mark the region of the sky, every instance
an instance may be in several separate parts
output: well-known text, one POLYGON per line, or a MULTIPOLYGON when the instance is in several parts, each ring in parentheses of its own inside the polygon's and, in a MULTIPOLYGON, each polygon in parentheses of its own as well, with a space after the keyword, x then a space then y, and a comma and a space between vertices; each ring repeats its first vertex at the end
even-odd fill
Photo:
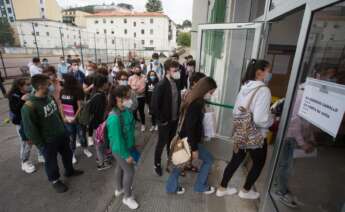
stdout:
MULTIPOLYGON (((193 0, 161 0, 163 4, 164 13, 170 17, 175 23, 180 24, 186 19, 191 20, 192 18, 192 10, 193 0)), ((116 4, 121 3, 128 3, 133 5, 136 11, 144 11, 145 9, 146 0, 57 0, 62 7, 66 7, 83 6, 93 4, 109 4, 113 2, 116 4)))

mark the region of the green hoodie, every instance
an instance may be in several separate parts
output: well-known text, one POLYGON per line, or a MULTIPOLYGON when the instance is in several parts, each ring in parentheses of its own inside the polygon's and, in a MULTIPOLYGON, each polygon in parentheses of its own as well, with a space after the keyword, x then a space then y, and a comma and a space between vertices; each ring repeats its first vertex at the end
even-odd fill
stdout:
POLYGON ((122 119, 124 124, 123 129, 121 126, 119 117, 117 114, 113 113, 110 114, 107 119, 106 124, 108 135, 110 146, 113 153, 117 154, 122 158, 126 160, 130 155, 130 150, 135 144, 135 124, 132 112, 130 112, 127 108, 126 110, 121 112, 122 119), (125 134, 125 136, 122 135, 125 134))
POLYGON ((64 124, 60 116, 59 111, 57 104, 52 97, 37 97, 32 95, 22 108, 21 111, 24 128, 24 131, 28 138, 38 147, 42 146, 46 143, 48 143, 65 134, 64 124))

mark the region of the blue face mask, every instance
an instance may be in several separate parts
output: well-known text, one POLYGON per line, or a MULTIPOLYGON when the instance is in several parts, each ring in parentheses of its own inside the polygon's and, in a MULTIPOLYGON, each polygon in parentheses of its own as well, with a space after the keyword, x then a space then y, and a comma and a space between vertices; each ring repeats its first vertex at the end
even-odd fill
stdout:
POLYGON ((156 76, 150 76, 150 80, 152 81, 156 80, 156 76))
POLYGON ((272 73, 268 73, 265 78, 264 81, 264 83, 268 84, 272 79, 272 73))
POLYGON ((48 90, 49 94, 53 94, 55 92, 55 88, 54 85, 50 84, 52 85, 49 85, 48 90))

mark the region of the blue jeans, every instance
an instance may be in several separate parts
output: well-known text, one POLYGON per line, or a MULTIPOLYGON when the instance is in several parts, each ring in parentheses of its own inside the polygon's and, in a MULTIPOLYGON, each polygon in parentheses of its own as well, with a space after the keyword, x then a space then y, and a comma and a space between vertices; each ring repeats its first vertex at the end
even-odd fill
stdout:
POLYGON ((281 151, 281 154, 280 159, 278 164, 277 175, 277 184, 278 192, 284 195, 288 193, 289 192, 288 187, 288 179, 290 176, 293 164, 293 152, 296 146, 296 140, 293 138, 287 138, 281 151))
MULTIPOLYGON (((202 192, 207 191, 209 187, 208 182, 207 183, 209 173, 213 163, 213 156, 206 149, 202 144, 199 144, 198 147, 199 158, 202 162, 196 181, 194 185, 194 191, 197 192, 202 192)), ((180 185, 179 186, 179 181, 178 181, 181 170, 177 168, 173 168, 173 169, 170 175, 166 184, 166 191, 169 193, 173 193, 177 192, 180 185)))
POLYGON ((86 128, 81 126, 82 125, 76 124, 65 124, 67 130, 69 134, 71 142, 70 141, 70 146, 73 152, 75 151, 76 147, 76 142, 77 136, 78 136, 81 146, 85 148, 87 147, 86 136, 86 128))

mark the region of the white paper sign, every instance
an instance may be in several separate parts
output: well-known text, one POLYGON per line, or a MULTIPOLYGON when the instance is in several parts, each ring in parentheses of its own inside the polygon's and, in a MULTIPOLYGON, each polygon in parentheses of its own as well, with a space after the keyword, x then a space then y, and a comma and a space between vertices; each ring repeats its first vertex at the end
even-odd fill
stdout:
POLYGON ((345 109, 345 86, 339 84, 308 78, 306 82, 303 97, 299 111, 298 115, 317 127, 334 137, 336 137, 343 118, 344 113, 345 109))

